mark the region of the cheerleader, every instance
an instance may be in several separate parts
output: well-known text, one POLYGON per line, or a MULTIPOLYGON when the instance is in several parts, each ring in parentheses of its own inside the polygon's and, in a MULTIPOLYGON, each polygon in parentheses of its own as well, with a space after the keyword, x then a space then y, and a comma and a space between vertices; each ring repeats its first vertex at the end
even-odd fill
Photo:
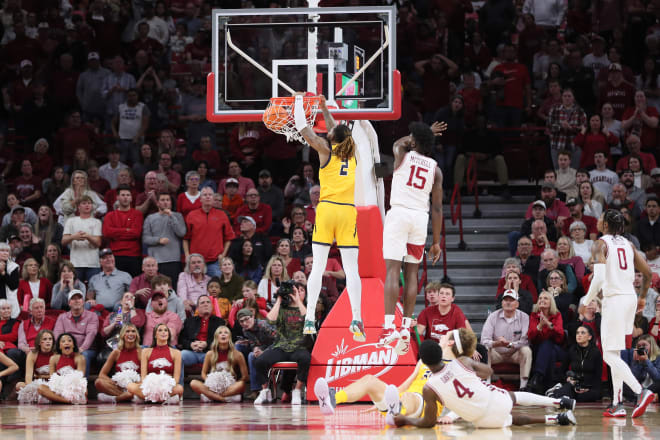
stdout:
POLYGON ((131 323, 127 323, 120 329, 117 349, 113 350, 103 366, 95 383, 98 394, 98 400, 102 402, 113 403, 128 401, 132 399, 133 395, 127 391, 128 384, 133 383, 140 382, 141 378, 140 374, 141 356, 140 339, 137 327, 131 323), (114 373, 111 379, 109 375, 114 365, 114 373))
POLYGON ((183 394, 183 387, 175 382, 181 375, 182 362, 180 351, 169 346, 171 339, 171 332, 165 323, 160 323, 154 329, 152 347, 144 350, 141 354, 141 383, 130 383, 127 388, 130 393, 139 399, 157 403, 173 404, 179 402, 183 394))
POLYGON ((235 349, 231 337, 231 330, 225 326, 221 326, 216 329, 211 347, 205 356, 201 375, 204 382, 196 380, 191 381, 190 386, 195 393, 200 394, 200 401, 205 402, 217 401, 222 402, 240 402, 248 379, 248 368, 244 357, 241 352, 235 349))
POLYGON ((2 352, 0 350, 0 365, 3 365, 5 367, 0 373, 0 392, 2 391, 3 383, 6 377, 8 377, 13 374, 17 372, 19 369, 18 365, 10 358, 2 352))
POLYGON ((39 396, 38 391, 38 387, 47 383, 50 376, 50 358, 53 354, 53 349, 55 338, 51 330, 45 329, 39 331, 35 339, 35 348, 29 352, 26 359, 25 376, 25 381, 17 383, 16 388, 19 403, 36 403, 39 396))
POLYGON ((53 402, 60 403, 83 404, 87 403, 87 380, 85 376, 86 366, 86 362, 84 357, 79 351, 75 338, 69 333, 64 332, 58 337, 55 350, 56 354, 51 356, 49 362, 50 377, 47 384, 39 385, 38 392, 40 396, 37 403, 48 403, 53 402))

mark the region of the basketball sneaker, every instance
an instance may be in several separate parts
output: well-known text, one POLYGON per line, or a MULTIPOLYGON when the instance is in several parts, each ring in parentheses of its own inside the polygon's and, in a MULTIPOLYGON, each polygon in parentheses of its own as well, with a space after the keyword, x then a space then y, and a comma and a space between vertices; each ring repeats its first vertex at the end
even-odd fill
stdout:
POLYGON ((559 407, 560 409, 573 410, 575 409, 576 401, 575 399, 569 398, 568 396, 564 396, 560 398, 559 407))
POLYGON ((393 343, 398 341, 401 337, 400 333, 393 326, 392 328, 383 328, 379 337, 377 345, 381 347, 385 346, 389 346, 393 343))
POLYGON ((557 424, 564 426, 571 425, 576 425, 577 421, 575 416, 571 409, 567 411, 562 413, 557 414, 557 424))
POLYGON ((646 410, 649 404, 653 401, 654 397, 654 393, 647 389, 644 389, 638 397, 637 403, 635 408, 632 413, 632 418, 636 418, 642 416, 646 410))
POLYGON ((313 321, 305 320, 303 330, 303 334, 306 335, 315 335, 317 332, 315 326, 315 322, 313 321))
POLYGON ((258 397, 254 400, 254 405, 260 405, 266 403, 270 403, 272 400, 272 394, 270 388, 265 388, 267 389, 262 389, 259 393, 258 397))
POLYGON ((105 393, 98 393, 97 398, 99 402, 110 403, 116 404, 117 403, 116 398, 115 396, 112 396, 105 393))
POLYGON ((616 405, 611 405, 603 412, 603 416, 606 417, 615 417, 619 418, 622 417, 626 417, 626 413, 627 414, 625 409, 621 403, 620 403, 616 405))
POLYGON ((398 390, 395 385, 389 384, 386 388, 384 396, 385 403, 387 408, 386 417, 386 424, 391 426, 395 426, 394 417, 400 413, 400 409, 401 405, 400 403, 398 390))
POLYGON ((406 328, 402 328, 399 332, 400 337, 398 339, 394 349, 398 355, 404 355, 408 353, 410 346, 410 330, 406 328))
POLYGON ((363 322, 360 320, 353 320, 349 326, 349 330, 353 335, 353 339, 358 342, 366 342, 366 334, 364 330, 363 322))
POLYGON ((336 405, 334 388, 329 388, 326 379, 322 377, 320 377, 316 380, 314 388, 314 392, 318 400, 319 407, 322 414, 326 415, 330 415, 334 413, 336 405))

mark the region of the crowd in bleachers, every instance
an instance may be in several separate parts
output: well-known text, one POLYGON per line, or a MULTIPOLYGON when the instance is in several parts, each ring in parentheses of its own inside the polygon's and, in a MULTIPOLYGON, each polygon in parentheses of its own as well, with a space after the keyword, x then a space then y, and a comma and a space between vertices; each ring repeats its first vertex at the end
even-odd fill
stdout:
MULTIPOLYGON (((131 321, 145 345, 158 345, 160 323, 170 330, 166 343, 182 348, 180 375, 199 370, 212 346, 234 352, 220 328, 227 324, 248 368, 234 364, 234 376, 258 392, 265 380, 263 352, 307 350, 295 328, 281 328, 285 314, 296 327, 303 323, 297 300, 280 310, 276 293, 280 282, 292 279, 302 291, 312 265, 310 238, 319 192, 315 163, 302 162, 301 144, 288 143, 256 122, 219 127, 206 121, 206 73, 209 69, 211 8, 305 6, 303 1, 143 1, 43 2, 36 0, 5 0, 0 11, 0 88, 0 213, 0 346, 2 365, 34 366, 39 354, 62 350, 60 336, 68 333, 83 357, 85 374, 99 370, 125 335, 122 325, 131 321), (50 348, 40 348, 44 329, 52 329, 50 348)), ((497 296, 505 316, 523 322, 526 314, 530 331, 516 330, 505 344, 497 333, 482 337, 483 348, 476 356, 494 362, 516 358, 522 366, 521 385, 540 392, 554 383, 552 363, 564 361, 564 370, 598 340, 597 304, 577 305, 590 280, 590 245, 597 235, 595 220, 605 208, 618 207, 628 219, 627 235, 646 255, 652 268, 658 272, 660 170, 657 166, 660 47, 659 9, 656 0, 571 1, 485 0, 399 1, 398 45, 397 64, 403 79, 403 115, 399 121, 375 122, 382 154, 390 155, 392 141, 406 134, 411 120, 446 121, 449 129, 437 142, 435 156, 445 176, 446 188, 463 183, 467 161, 474 156, 481 170, 496 170, 503 197, 509 197, 509 172, 529 174, 529 165, 506 155, 510 140, 530 130, 543 131, 545 142, 529 146, 529 154, 548 167, 539 195, 531 203, 522 227, 508 236, 513 260, 506 260, 497 296), (513 356, 528 340, 532 350, 520 357, 513 356)), ((641 300, 635 336, 648 345, 646 355, 627 353, 641 379, 657 381, 658 310, 655 290, 641 300)), ((422 337, 435 337, 449 310, 453 326, 470 325, 451 303, 453 290, 418 320, 422 337)), ((317 316, 325 316, 342 290, 345 276, 336 252, 332 253, 324 276, 317 316)), ((364 5, 368 2, 326 0, 320 6, 364 5)), ((298 383, 306 380, 306 356, 299 357, 298 383)), ((18 374, 7 367, 1 375, 18 374)))

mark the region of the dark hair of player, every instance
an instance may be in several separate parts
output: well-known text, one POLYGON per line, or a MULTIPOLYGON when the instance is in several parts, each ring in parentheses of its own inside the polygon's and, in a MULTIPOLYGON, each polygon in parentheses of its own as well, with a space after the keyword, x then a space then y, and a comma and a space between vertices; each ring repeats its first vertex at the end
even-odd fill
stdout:
POLYGON ((433 153, 433 149, 435 140, 435 136, 429 126, 420 122, 413 122, 409 124, 409 129, 415 142, 417 152, 426 156, 431 156, 433 153))
POLYGON ((625 219, 623 215, 619 210, 613 209, 608 209, 604 214, 603 221, 607 223, 607 232, 613 235, 622 235, 624 232, 625 223, 625 219))
POLYGON ((434 341, 429 339, 424 341, 420 346, 419 352, 420 358, 424 364, 428 366, 433 365, 439 364, 442 360, 442 350, 438 343, 434 341))

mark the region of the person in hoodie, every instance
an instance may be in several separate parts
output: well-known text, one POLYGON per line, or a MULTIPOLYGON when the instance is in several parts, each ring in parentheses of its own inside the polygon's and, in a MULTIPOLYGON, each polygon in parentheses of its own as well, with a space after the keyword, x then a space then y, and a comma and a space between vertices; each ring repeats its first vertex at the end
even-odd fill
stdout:
POLYGON ((153 293, 151 298, 146 308, 146 313, 150 312, 154 309, 153 305, 156 292, 160 292, 167 300, 167 310, 176 313, 182 322, 186 320, 186 313, 183 300, 177 296, 176 292, 172 288, 172 283, 170 278, 164 275, 155 275, 151 282, 151 289, 153 293))

